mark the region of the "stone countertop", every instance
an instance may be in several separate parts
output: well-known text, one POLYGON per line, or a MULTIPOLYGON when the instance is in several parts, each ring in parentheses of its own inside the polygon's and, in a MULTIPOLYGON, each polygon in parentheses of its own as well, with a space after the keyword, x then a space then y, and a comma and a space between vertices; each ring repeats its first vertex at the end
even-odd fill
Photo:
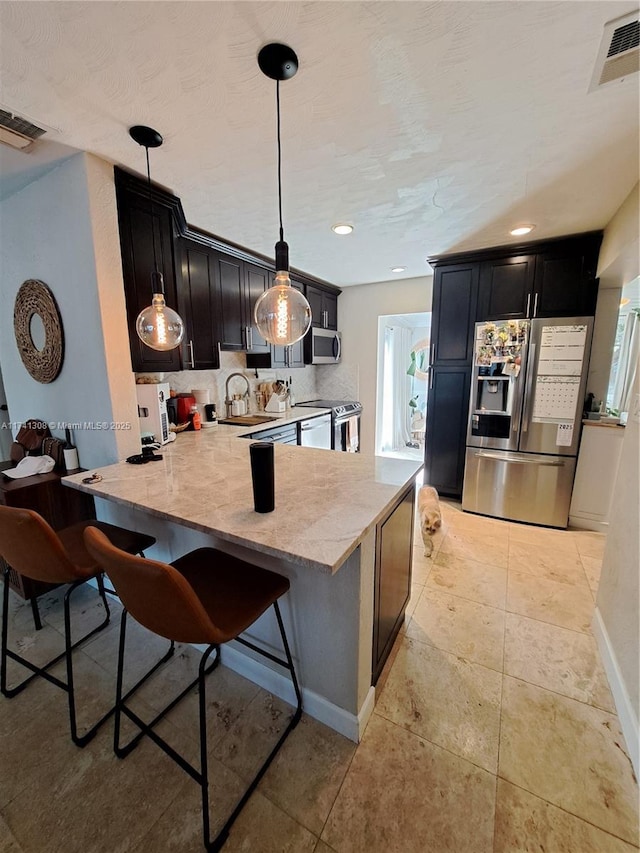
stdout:
POLYGON ((624 430, 624 425, 617 422, 602 420, 598 420, 582 419, 582 425, 591 427, 591 426, 612 428, 616 428, 624 430))
MULTIPOLYGON (((227 541, 322 571, 335 573, 378 521, 383 519, 395 500, 414 479, 423 465, 418 462, 279 444, 275 444, 275 511, 262 515, 254 511, 249 454, 250 441, 239 437, 260 428, 219 425, 212 429, 181 433, 174 442, 161 448, 162 461, 139 465, 121 462, 94 470, 102 476, 102 482, 90 485, 81 483, 87 472, 63 478, 63 483, 92 495, 119 503, 215 536, 227 541)), ((291 420, 327 412, 323 409, 299 408, 291 420)), ((275 424, 271 422, 260 427, 266 430, 275 424)))
MULTIPOLYGON (((253 412, 252 415, 264 415, 273 417, 273 419, 260 424, 243 426, 244 425, 228 424, 218 423, 218 427, 208 428, 204 427, 205 431, 211 432, 218 428, 224 430, 226 435, 231 435, 228 430, 234 430, 234 435, 238 436, 250 434, 263 430, 268 430, 286 424, 293 423, 310 418, 331 413, 331 409, 300 406, 296 406, 291 408, 281 416, 272 416, 267 412, 253 412)), ((178 438, 182 435, 178 433, 178 438)))

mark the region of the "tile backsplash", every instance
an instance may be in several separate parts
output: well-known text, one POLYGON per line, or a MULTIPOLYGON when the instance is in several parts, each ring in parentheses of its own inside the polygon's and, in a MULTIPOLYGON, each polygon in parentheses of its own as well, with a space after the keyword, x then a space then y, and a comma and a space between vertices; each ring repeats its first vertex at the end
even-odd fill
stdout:
MULTIPOLYGON (((254 369, 246 367, 246 355, 240 352, 220 352, 220 369, 143 374, 136 374, 136 379, 147 377, 156 382, 169 382, 170 388, 179 393, 191 392, 195 389, 209 389, 211 402, 216 404, 217 411, 221 417, 224 413, 225 384, 229 375, 235 372, 243 373, 248 380, 253 394, 259 382, 272 381, 276 379, 287 380, 291 377, 293 393, 297 402, 307 401, 320 396, 317 385, 317 368, 311 365, 300 368, 281 370, 254 369)), ((229 393, 244 393, 244 384, 237 378, 230 382, 229 393)), ((255 396, 251 398, 251 410, 256 411, 255 396)))
POLYGON ((316 377, 316 384, 319 398, 325 399, 360 401, 359 390, 359 365, 342 362, 334 365, 324 365, 319 368, 316 377))

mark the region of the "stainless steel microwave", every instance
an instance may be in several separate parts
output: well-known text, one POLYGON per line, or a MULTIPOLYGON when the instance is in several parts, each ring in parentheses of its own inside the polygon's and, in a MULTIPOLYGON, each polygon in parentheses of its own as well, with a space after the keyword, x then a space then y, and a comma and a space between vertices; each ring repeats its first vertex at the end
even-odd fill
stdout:
POLYGON ((330 364, 339 363, 341 356, 341 337, 340 332, 328 329, 312 327, 308 333, 305 343, 307 347, 307 358, 305 358, 306 363, 317 364, 330 364))

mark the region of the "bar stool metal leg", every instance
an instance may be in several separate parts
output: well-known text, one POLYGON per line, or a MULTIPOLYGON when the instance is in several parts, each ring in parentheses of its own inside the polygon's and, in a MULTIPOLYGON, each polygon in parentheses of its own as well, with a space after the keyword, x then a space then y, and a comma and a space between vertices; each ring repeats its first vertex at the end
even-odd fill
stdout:
MULTIPOLYGON (((266 657, 278 663, 290 672, 297 700, 296 709, 287 727, 284 731, 241 798, 217 837, 213 841, 209 841, 205 832, 205 847, 212 852, 221 850, 229 834, 230 829, 275 757, 284 742, 292 730, 297 726, 302 714, 302 696, 299 687, 291 654, 282 619, 278 602, 277 600, 273 604, 286 657, 286 662, 258 647, 243 638, 237 637, 236 641, 256 651, 266 657)), ((205 812, 203 799, 203 817, 206 812, 208 818, 208 800, 207 803, 207 811, 205 812)))
MULTIPOLYGON (((3 616, 2 637, 0 687, 2 694, 10 698, 21 692, 33 679, 39 675, 62 689, 68 690, 68 685, 47 671, 89 638, 104 628, 108 624, 110 616, 108 607, 105 600, 106 616, 101 623, 71 645, 69 631, 69 643, 65 637, 65 650, 41 667, 37 666, 8 648, 9 596, 8 578, 9 570, 8 567, 5 571, 3 602, 3 616), (7 678, 7 659, 14 660, 33 673, 14 687, 8 687, 7 678)), ((82 580, 71 584, 65 595, 65 607, 73 590, 86 581, 82 580)), ((65 617, 65 634, 66 636, 66 615, 65 617)))
POLYGON ((124 758, 135 748, 146 733, 155 740, 158 736, 147 730, 153 727, 192 688, 192 684, 176 699, 171 702, 148 726, 126 706, 126 700, 135 693, 140 686, 163 664, 173 656, 175 649, 175 641, 170 641, 169 649, 140 680, 136 682, 124 696, 123 693, 124 657, 126 640, 127 610, 123 608, 121 619, 117 670, 114 730, 114 751, 118 758, 124 758), (121 716, 123 713, 135 722, 142 729, 127 745, 120 745, 121 716))
POLYGON ((84 582, 77 582, 71 585, 65 594, 64 601, 65 647, 67 677, 67 686, 70 726, 72 740, 78 747, 83 747, 91 741, 96 734, 99 728, 115 711, 114 707, 110 708, 97 722, 82 735, 78 735, 77 723, 72 651, 74 647, 104 628, 110 621, 110 611, 104 587, 102 576, 100 575, 97 580, 100 595, 102 599, 106 614, 104 621, 74 645, 72 644, 70 606, 72 592, 84 582))
POLYGON ((214 839, 210 838, 210 807, 207 744, 207 682, 206 677, 218 666, 220 659, 220 648, 215 644, 208 646, 201 656, 197 677, 174 699, 147 724, 125 704, 127 700, 173 653, 173 642, 166 655, 147 672, 127 693, 123 695, 123 678, 127 612, 123 609, 119 645, 114 734, 114 753, 121 758, 127 756, 138 744, 144 735, 148 735, 155 743, 201 786, 203 831, 204 846, 209 851, 221 851, 232 826, 288 736, 298 723, 302 714, 302 697, 295 670, 279 607, 276 600, 274 607, 286 658, 285 661, 242 638, 235 639, 282 666, 290 672, 296 697, 296 705, 294 713, 286 728, 251 782, 226 822, 214 839), (159 721, 187 695, 197 684, 199 693, 200 770, 196 769, 153 730, 159 721), (120 744, 121 717, 124 713, 141 730, 126 744, 120 744), (209 658, 214 651, 216 655, 214 661, 209 664, 209 658))
POLYGON ((71 628, 70 603, 73 592, 87 581, 80 580, 70 584, 64 596, 64 635, 65 647, 63 652, 56 656, 43 666, 37 666, 8 648, 9 598, 8 567, 5 571, 5 585, 3 597, 3 613, 0 688, 3 695, 10 698, 21 692, 36 676, 41 676, 67 693, 72 742, 81 747, 85 746, 95 735, 98 729, 114 712, 113 707, 96 723, 82 735, 78 735, 73 664, 73 650, 88 639, 106 627, 110 620, 110 611, 101 577, 98 578, 98 586, 105 610, 105 618, 96 626, 76 641, 72 643, 71 628), (7 668, 8 659, 14 660, 33 673, 13 687, 8 687, 7 668), (47 671, 64 658, 66 663, 66 682, 47 671))

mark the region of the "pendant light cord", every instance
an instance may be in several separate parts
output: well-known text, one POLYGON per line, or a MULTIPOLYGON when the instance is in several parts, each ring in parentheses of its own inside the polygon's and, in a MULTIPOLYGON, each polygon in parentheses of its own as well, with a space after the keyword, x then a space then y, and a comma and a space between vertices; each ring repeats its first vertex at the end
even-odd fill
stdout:
POLYGON ((281 145, 280 122, 280 94, 279 92, 280 80, 276 80, 276 96, 277 118, 277 139, 278 161, 278 189, 279 211, 279 219, 280 241, 284 241, 283 221, 282 212, 282 193, 281 170, 281 145))
POLYGON ((149 147, 145 146, 147 173, 149 199, 153 249, 154 271, 155 275, 152 278, 154 292, 158 282, 161 284, 161 291, 164 295, 164 284, 162 275, 159 272, 157 259, 156 240, 154 217, 154 205, 150 174, 149 147))

